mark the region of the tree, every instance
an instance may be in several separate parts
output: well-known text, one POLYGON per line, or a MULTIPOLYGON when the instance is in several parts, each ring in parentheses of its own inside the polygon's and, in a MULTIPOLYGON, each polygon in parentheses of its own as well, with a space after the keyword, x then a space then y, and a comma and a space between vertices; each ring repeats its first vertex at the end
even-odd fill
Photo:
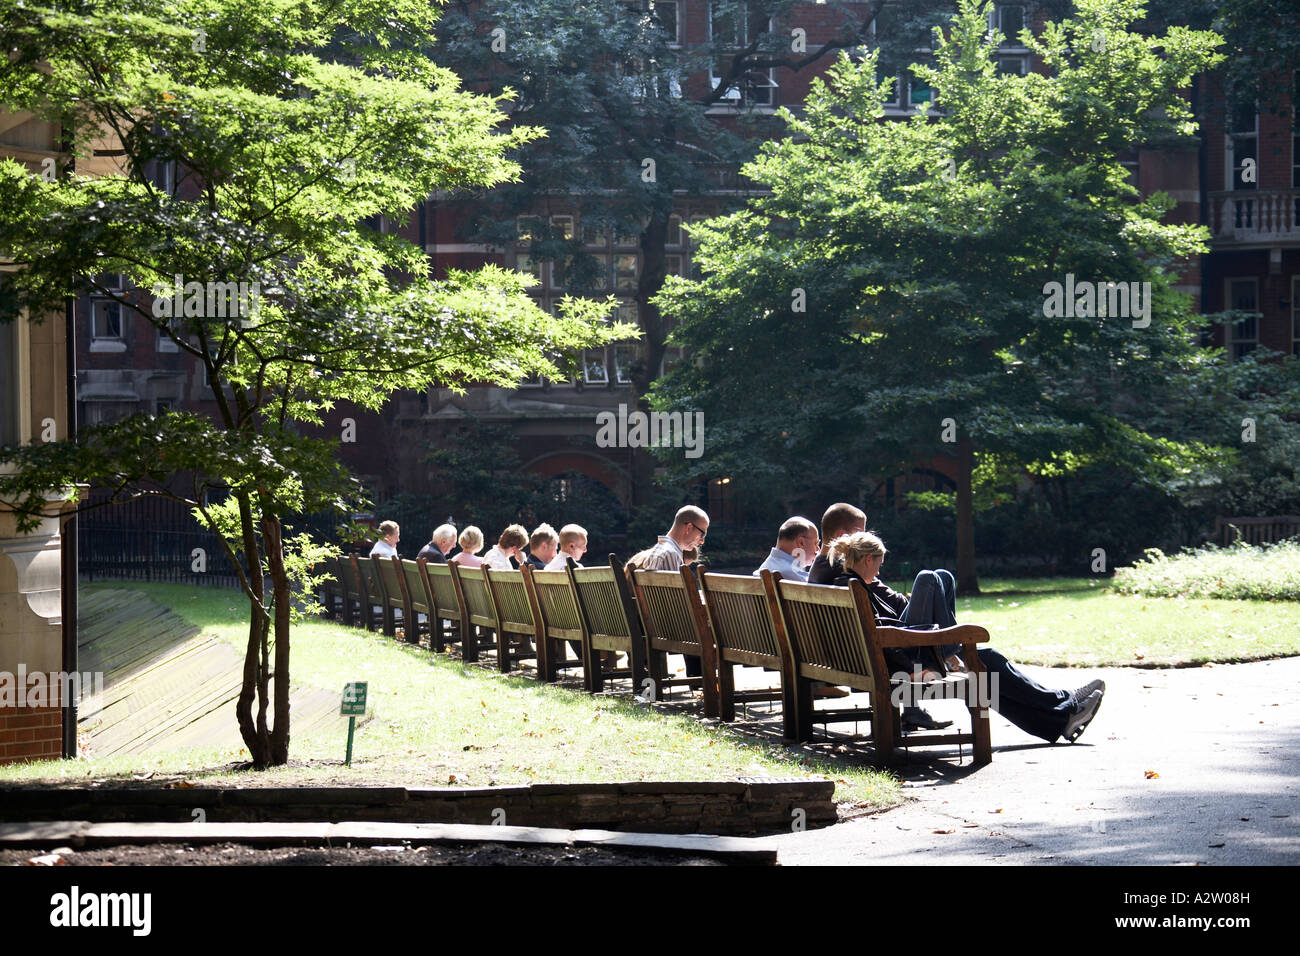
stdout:
POLYGON ((9 161, 0 166, 0 245, 16 265, 4 302, 6 321, 24 307, 36 316, 74 295, 92 292, 116 301, 128 320, 168 338, 204 368, 219 412, 213 419, 173 412, 86 428, 76 440, 0 450, 0 461, 16 462, 18 473, 0 477, 0 493, 34 522, 46 492, 79 481, 110 488, 118 499, 160 494, 185 501, 224 540, 250 604, 250 627, 237 720, 255 766, 283 764, 288 758, 292 574, 306 559, 284 539, 284 520, 295 513, 353 507, 359 489, 334 457, 334 442, 304 435, 340 399, 376 410, 395 389, 515 382, 532 374, 559 374, 548 358, 634 333, 629 327, 602 325, 608 304, 570 301, 556 317, 539 311, 526 295, 526 278, 493 267, 431 279, 423 250, 368 225, 380 217, 400 221, 433 191, 484 188, 519 176, 508 154, 541 134, 525 126, 497 133, 503 99, 466 93, 422 52, 437 15, 424 0, 385 3, 295 1, 248 5, 227 0, 180 0, 163 12, 142 0, 105 0, 72 6, 2 0, 0 36, 9 55, 0 65, 0 100, 63 126, 71 157, 89 155, 92 142, 106 136, 121 149, 121 176, 88 179, 67 163, 50 182, 9 161), (174 163, 172 187, 150 172, 174 163), (229 491, 228 505, 208 505, 210 491, 229 491), (122 274, 125 293, 104 274, 122 274))
POLYGON ((936 34, 935 67, 913 66, 913 73, 936 92, 935 108, 906 122, 882 122, 884 89, 874 75, 874 56, 856 64, 844 57, 813 90, 800 117, 784 112, 791 136, 766 145, 742 173, 771 190, 739 212, 691 229, 705 275, 701 281, 668 280, 658 305, 682 321, 673 338, 699 358, 674 369, 655 391, 657 406, 706 411, 707 452, 700 473, 723 467, 774 489, 789 480, 792 462, 826 461, 836 475, 891 473, 935 453, 956 457, 957 571, 961 588, 976 590, 973 514, 976 485, 1063 474, 1101 462, 1153 481, 1185 478, 1216 456, 1212 446, 1181 434, 1158 409, 1185 407, 1179 376, 1217 363, 1195 340, 1201 320, 1174 289, 1177 261, 1204 249, 1204 228, 1161 223, 1168 197, 1140 197, 1118 157, 1133 144, 1190 135, 1193 125, 1179 89, 1216 62, 1214 34, 1172 27, 1162 36, 1140 36, 1129 29, 1143 10, 1134 0, 1080 0, 1075 16, 1020 37, 1049 72, 1001 76, 994 67, 996 45, 979 2, 963 0, 948 32, 936 34), (1075 279, 1092 289, 1092 298, 1074 301, 1075 279))
MULTIPOLYGON (((646 396, 662 365, 669 326, 655 301, 667 273, 670 221, 687 196, 723 209, 736 204, 735 191, 746 186, 735 174, 763 137, 777 132, 770 116, 751 106, 768 101, 765 73, 813 69, 839 50, 883 44, 887 69, 911 60, 933 21, 951 4, 926 0, 887 8, 883 0, 867 2, 797 3, 791 0, 711 0, 711 40, 686 43, 682 4, 573 0, 463 0, 447 10, 439 25, 439 58, 475 88, 518 91, 511 120, 547 128, 549 136, 526 144, 518 156, 525 173, 517 182, 495 188, 475 202, 464 239, 506 249, 519 240, 518 218, 536 216, 525 235, 531 259, 550 262, 568 290, 581 295, 605 288, 604 269, 584 246, 582 232, 551 224, 546 213, 577 211, 581 225, 607 234, 634 236, 642 259, 634 287, 619 291, 636 303, 636 319, 642 332, 642 354, 630 371, 636 395, 646 396), (743 106, 710 112, 734 102, 743 106)), ((634 499, 646 503, 652 458, 637 454, 634 499)))

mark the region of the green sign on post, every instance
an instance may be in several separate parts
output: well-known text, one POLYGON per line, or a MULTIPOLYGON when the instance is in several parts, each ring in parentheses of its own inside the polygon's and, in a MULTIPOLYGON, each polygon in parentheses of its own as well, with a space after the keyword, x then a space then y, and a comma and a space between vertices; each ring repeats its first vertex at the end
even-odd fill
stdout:
POLYGON ((367 682, 350 682, 344 686, 340 714, 349 717, 349 725, 345 760, 345 764, 350 768, 355 727, 356 716, 365 716, 366 710, 367 688, 367 682))

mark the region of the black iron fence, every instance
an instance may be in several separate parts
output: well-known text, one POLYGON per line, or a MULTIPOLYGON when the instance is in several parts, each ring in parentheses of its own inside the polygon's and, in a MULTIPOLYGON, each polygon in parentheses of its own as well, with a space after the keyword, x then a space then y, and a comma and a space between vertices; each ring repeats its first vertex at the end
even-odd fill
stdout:
MULTIPOLYGON (((81 576, 90 580, 105 579, 158 581, 214 586, 239 587, 237 573, 215 534, 198 523, 185 505, 166 498, 148 498, 92 509, 79 518, 79 569, 81 576)), ((92 504, 104 501, 103 497, 91 497, 92 504)))

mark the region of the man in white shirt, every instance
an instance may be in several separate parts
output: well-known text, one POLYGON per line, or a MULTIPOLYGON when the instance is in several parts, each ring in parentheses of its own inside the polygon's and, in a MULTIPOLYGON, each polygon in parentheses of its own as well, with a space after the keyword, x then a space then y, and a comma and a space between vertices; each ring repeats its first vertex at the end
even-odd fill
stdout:
POLYGON ((782 579, 806 582, 808 578, 807 568, 819 551, 820 540, 817 528, 811 521, 802 517, 796 516, 788 519, 780 528, 776 545, 767 558, 753 573, 757 577, 763 569, 781 573, 782 579))
POLYGON ((370 556, 389 557, 397 556, 396 546, 400 537, 399 524, 390 520, 385 520, 380 524, 379 529, 381 536, 375 543, 370 552, 370 556))
POLYGON ((558 539, 559 545, 557 553, 543 569, 547 571, 566 570, 568 557, 572 557, 577 567, 582 567, 580 560, 584 555, 587 548, 587 532, 581 527, 575 524, 564 525, 559 534, 558 539))

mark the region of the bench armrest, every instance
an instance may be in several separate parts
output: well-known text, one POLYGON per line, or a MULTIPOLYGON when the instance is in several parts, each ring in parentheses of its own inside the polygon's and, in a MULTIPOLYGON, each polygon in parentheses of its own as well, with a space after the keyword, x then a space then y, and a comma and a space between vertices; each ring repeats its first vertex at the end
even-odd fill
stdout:
POLYGON ((982 643, 989 641, 989 633, 984 627, 972 624, 960 624, 947 628, 924 630, 918 630, 895 627, 876 627, 875 633, 881 646, 888 647, 910 647, 982 643))

